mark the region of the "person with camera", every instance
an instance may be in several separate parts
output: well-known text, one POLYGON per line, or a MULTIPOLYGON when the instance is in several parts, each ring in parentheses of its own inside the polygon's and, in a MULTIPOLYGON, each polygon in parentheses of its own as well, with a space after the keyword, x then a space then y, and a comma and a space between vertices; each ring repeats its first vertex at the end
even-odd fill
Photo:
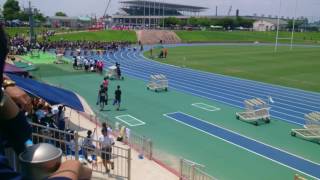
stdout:
MULTIPOLYGON (((9 165, 8 160, 4 154, 4 149, 11 146, 17 155, 26 150, 27 146, 30 146, 31 136, 32 131, 30 125, 26 119, 25 113, 29 110, 31 102, 30 97, 26 93, 15 86, 13 82, 8 79, 4 82, 4 77, 3 73, 5 62, 8 52, 8 40, 2 26, 0 25, 0 98, 0 179, 7 180, 24 180, 30 178, 24 176, 18 172, 14 171, 9 165)), ((60 165, 59 169, 46 179, 53 180, 67 180, 90 179, 92 171, 84 167, 77 161, 65 161, 60 165)))

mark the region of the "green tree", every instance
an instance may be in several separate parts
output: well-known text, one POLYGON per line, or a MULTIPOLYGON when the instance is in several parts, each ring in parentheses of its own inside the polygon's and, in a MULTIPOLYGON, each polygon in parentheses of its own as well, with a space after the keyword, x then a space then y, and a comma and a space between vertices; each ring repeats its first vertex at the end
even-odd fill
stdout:
POLYGON ((230 18, 223 18, 218 20, 216 25, 224 27, 226 29, 234 29, 236 25, 236 21, 234 19, 230 18))
POLYGON ((3 6, 3 15, 6 20, 9 20, 20 19, 20 7, 18 1, 14 0, 7 0, 3 6))
MULTIPOLYGON (((172 26, 179 25, 181 24, 181 20, 175 17, 169 17, 164 19, 164 23, 166 27, 172 26)), ((161 26, 163 22, 163 19, 160 23, 161 26)))
POLYGON ((254 20, 242 18, 243 17, 237 17, 236 22, 236 26, 241 27, 248 28, 252 28, 253 26, 253 24, 254 20))
POLYGON ((59 16, 66 17, 67 16, 66 13, 59 11, 60 12, 56 12, 55 15, 55 16, 59 16))
POLYGON ((0 9, 0 17, 3 17, 3 10, 1 6, 0 9))
POLYGON ((45 22, 46 20, 46 19, 42 13, 39 12, 34 15, 34 19, 40 21, 41 22, 45 22))
MULTIPOLYGON (((295 29, 298 29, 304 26, 307 22, 304 18, 303 20, 295 20, 295 29)), ((287 28, 291 30, 293 27, 293 20, 289 20, 287 26, 287 28)))
POLYGON ((188 20, 188 24, 192 26, 198 26, 199 25, 198 18, 194 17, 190 17, 188 20))
POLYGON ((20 13, 19 11, 19 15, 18 19, 22 21, 29 21, 29 13, 25 11, 21 11, 20 13))
POLYGON ((199 18, 198 21, 198 25, 205 27, 209 27, 211 24, 211 23, 210 19, 206 18, 199 18))

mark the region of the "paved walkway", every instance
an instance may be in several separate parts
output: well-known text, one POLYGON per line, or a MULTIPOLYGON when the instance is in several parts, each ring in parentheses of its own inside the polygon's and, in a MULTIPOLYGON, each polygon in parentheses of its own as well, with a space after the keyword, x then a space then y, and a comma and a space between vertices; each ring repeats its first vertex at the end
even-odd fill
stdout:
MULTIPOLYGON (((131 153, 131 179, 134 180, 171 180, 178 180, 178 177, 167 170, 153 161, 149 160, 145 158, 140 160, 138 157, 138 152, 132 150, 131 153)), ((100 134, 101 128, 91 121, 75 111, 67 109, 65 114, 70 118, 70 122, 66 126, 70 128, 78 131, 80 135, 85 136, 87 131, 88 130, 92 130, 97 127, 98 137, 100 134)), ((115 179, 105 174, 99 173, 93 173, 93 179, 115 179)), ((125 147, 129 148, 129 147, 120 142, 116 142, 116 146, 125 147)), ((88 108, 90 107, 86 107, 86 109, 88 108)))

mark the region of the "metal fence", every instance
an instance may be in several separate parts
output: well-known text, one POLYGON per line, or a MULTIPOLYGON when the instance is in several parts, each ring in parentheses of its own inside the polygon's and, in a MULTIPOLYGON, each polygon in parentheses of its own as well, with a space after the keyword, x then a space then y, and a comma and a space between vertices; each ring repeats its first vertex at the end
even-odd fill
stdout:
POLYGON ((202 170, 205 166, 196 163, 186 159, 181 159, 180 162, 180 180, 216 180, 216 179, 206 173, 202 170))
POLYGON ((99 116, 97 117, 90 116, 95 119, 91 120, 92 121, 96 121, 105 122, 110 126, 111 126, 113 130, 113 134, 115 137, 119 137, 119 136, 123 137, 123 142, 128 145, 135 150, 141 155, 151 160, 152 158, 153 149, 153 145, 151 139, 147 137, 141 135, 130 130, 130 133, 125 132, 121 132, 121 128, 126 126, 125 124, 118 122, 113 123, 107 116, 98 112, 94 112, 99 116))
MULTIPOLYGON (((139 152, 139 154, 151 160, 153 160, 165 167, 170 171, 178 176, 182 180, 217 180, 205 172, 204 171, 204 166, 196 163, 189 160, 184 159, 165 152, 153 146, 153 143, 151 139, 134 132, 131 129, 130 132, 129 137, 124 136, 123 142, 127 144, 134 149, 139 152)), ((115 130, 114 133, 115 137, 119 136, 120 130, 122 126, 126 126, 126 124, 119 122, 114 122, 109 119, 108 116, 99 112, 95 111, 97 117, 91 117, 95 119, 93 121, 97 120, 101 122, 105 122, 115 130)))
MULTIPOLYGON (((63 160, 78 160, 90 168, 95 172, 101 173, 103 178, 104 173, 106 173, 106 169, 103 164, 101 156, 102 154, 106 154, 110 155, 110 152, 99 149, 99 142, 95 140, 92 141, 94 146, 90 147, 84 144, 85 137, 80 136, 77 132, 72 133, 58 130, 53 128, 31 123, 32 127, 32 139, 34 144, 41 143, 48 143, 53 145, 62 150, 63 154, 63 160)), ((112 146, 111 156, 111 160, 114 164, 113 170, 110 165, 110 171, 108 175, 117 179, 124 179, 131 180, 131 149, 116 146, 112 146)), ((15 170, 19 172, 20 168, 19 163, 15 154, 10 150, 6 150, 6 156, 8 157, 10 164, 15 170)))

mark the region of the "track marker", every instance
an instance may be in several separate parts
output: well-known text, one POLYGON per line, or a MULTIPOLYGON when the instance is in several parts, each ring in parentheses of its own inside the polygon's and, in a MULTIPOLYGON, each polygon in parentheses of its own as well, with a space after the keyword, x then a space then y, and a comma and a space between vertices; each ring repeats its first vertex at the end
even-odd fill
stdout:
POLYGON ((192 103, 194 104, 190 104, 193 106, 207 111, 211 111, 212 112, 221 110, 221 109, 214 106, 203 103, 192 103))
POLYGON ((123 115, 117 116, 115 118, 121 121, 129 126, 133 127, 138 126, 145 125, 146 123, 128 114, 127 115, 123 115))

